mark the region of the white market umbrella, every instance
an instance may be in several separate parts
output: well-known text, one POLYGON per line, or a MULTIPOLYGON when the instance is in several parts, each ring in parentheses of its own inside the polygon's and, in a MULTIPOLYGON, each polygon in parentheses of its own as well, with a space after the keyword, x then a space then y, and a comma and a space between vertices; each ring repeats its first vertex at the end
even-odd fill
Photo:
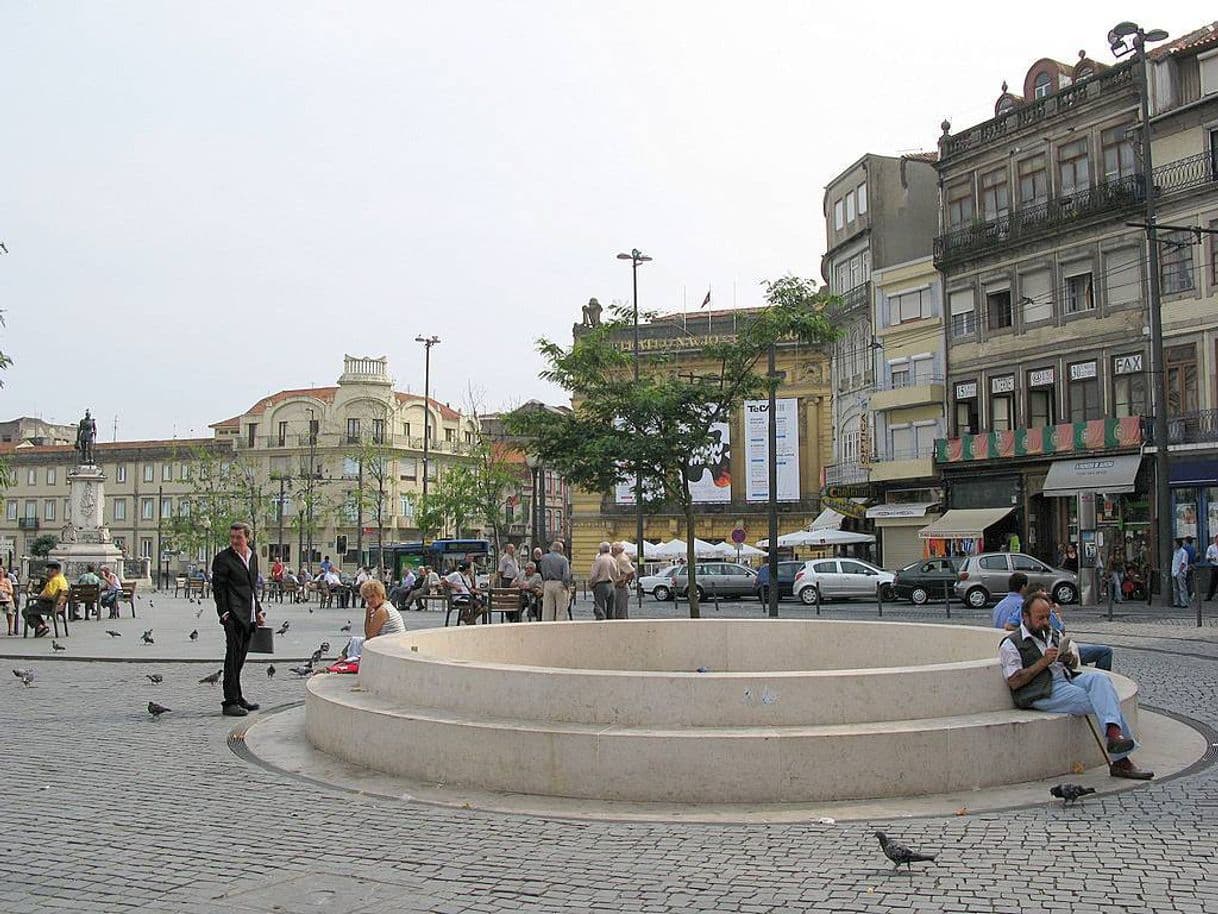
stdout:
POLYGON ((871 544, 875 542, 875 537, 870 535, 830 528, 800 531, 779 538, 779 546, 828 546, 858 544, 871 544))
POLYGON ((744 558, 750 558, 767 555, 765 551, 743 543, 739 547, 733 542, 725 541, 715 545, 716 553, 716 557, 731 559, 744 558))
MULTIPOLYGON (((660 558, 682 558, 687 556, 687 542, 679 539, 673 539, 657 547, 655 554, 660 558)), ((707 558, 716 557, 715 547, 705 541, 695 538, 694 542, 695 558, 707 558)))
MULTIPOLYGON (((645 540, 644 541, 644 560, 661 557, 657 555, 657 545, 645 540)), ((637 554, 637 548, 634 543, 627 541, 621 541, 626 555, 634 558, 637 554)))

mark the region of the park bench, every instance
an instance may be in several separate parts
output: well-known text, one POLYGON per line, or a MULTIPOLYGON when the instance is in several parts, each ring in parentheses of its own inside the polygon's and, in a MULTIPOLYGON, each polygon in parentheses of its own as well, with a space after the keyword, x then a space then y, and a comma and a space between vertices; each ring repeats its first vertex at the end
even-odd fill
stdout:
POLYGON ((91 612, 100 620, 100 586, 95 584, 71 584, 67 601, 67 608, 69 617, 75 618, 78 606, 84 606, 84 620, 88 621, 91 612))
MULTIPOLYGON (((25 602, 22 613, 24 622, 23 631, 23 638, 30 634, 30 623, 29 618, 32 605, 36 602, 44 584, 41 580, 32 579, 26 583, 25 602)), ((53 608, 45 613, 51 617, 55 637, 59 637, 59 627, 58 620, 62 618, 64 626, 64 636, 68 637, 67 594, 63 594, 53 608)))
POLYGON ((522 613, 522 592, 519 588, 511 587, 492 587, 487 593, 487 600, 485 612, 493 621, 494 614, 499 613, 502 621, 520 621, 522 613), (514 616, 514 619, 509 619, 509 615, 514 616))
POLYGON ((186 576, 181 575, 174 578, 174 597, 178 597, 180 592, 185 595, 189 595, 188 588, 188 580, 186 576))
POLYGON ((119 598, 119 604, 125 602, 131 607, 132 618, 136 618, 135 601, 136 581, 121 582, 121 594, 119 598))

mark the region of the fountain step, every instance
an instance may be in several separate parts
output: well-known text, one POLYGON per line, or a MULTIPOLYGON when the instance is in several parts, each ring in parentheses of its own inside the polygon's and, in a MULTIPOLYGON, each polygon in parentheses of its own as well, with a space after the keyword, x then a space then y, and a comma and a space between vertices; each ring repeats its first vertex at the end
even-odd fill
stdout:
MULTIPOLYGON (((1067 773, 1077 761, 1091 767, 1103 761, 1086 724, 1082 719, 1012 709, 911 720, 784 726, 639 726, 519 719, 416 706, 360 688, 354 677, 322 676, 309 680, 306 701, 307 736, 317 748, 364 766, 426 782, 476 786, 499 792, 638 801, 677 802, 797 802, 918 795, 980 788, 1067 773)), ((1135 714, 1136 685, 1123 677, 1114 677, 1129 717, 1135 714)))

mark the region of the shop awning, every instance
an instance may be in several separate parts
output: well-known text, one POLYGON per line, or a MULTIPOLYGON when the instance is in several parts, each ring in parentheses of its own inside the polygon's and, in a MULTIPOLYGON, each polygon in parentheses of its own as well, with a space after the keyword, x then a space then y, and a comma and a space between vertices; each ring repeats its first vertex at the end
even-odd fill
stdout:
POLYGON ((962 539, 982 537, 986 529, 1004 518, 1013 511, 1015 507, 995 508, 953 509, 919 531, 919 538, 924 539, 962 539))
POLYGON ((1135 481, 1142 458, 1140 454, 1084 458, 1056 461, 1050 465, 1042 493, 1046 497, 1072 497, 1081 492, 1099 492, 1107 494, 1131 493, 1135 491, 1135 481))
POLYGON ((813 530, 830 529, 840 529, 842 523, 844 519, 844 514, 830 508, 823 509, 808 528, 813 530))
MULTIPOLYGON (((1218 459, 1212 458, 1186 459, 1173 455, 1170 466, 1170 480, 1172 485, 1218 485, 1218 459)), ((1218 532, 1211 529, 1211 533, 1218 532)))
POLYGON ((928 510, 937 506, 937 503, 908 503, 906 504, 885 504, 873 506, 867 509, 866 517, 870 519, 919 518, 924 517, 928 510))

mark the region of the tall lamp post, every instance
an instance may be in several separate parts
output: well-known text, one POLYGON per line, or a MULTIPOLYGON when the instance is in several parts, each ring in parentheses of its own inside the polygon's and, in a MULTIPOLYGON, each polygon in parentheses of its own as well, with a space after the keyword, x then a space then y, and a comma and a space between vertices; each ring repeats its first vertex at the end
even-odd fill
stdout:
MULTIPOLYGON (((640 264, 653 259, 636 248, 633 248, 630 253, 618 253, 617 259, 630 261, 632 269, 633 303, 633 379, 637 386, 640 376, 640 349, 638 293, 638 268, 640 264)), ((636 563, 641 571, 644 556, 644 540, 643 487, 641 467, 636 467, 635 493, 636 509, 636 563)), ((637 604, 641 611, 643 597, 642 574, 635 573, 637 604)), ((692 537, 694 531, 688 531, 692 537)))
MULTIPOLYGON (((418 335, 415 341, 424 345, 425 351, 424 417, 423 458, 422 501, 425 509, 427 505, 429 481, 429 448, 430 426, 430 353, 433 346, 441 342, 438 336, 428 336, 418 335)), ((421 531, 424 541, 426 531, 421 531)))
POLYGON ((1171 574, 1173 527, 1170 488, 1168 405, 1160 294, 1160 269, 1155 222, 1156 218, 1149 99, 1148 65, 1145 49, 1146 43, 1166 40, 1168 33, 1160 29, 1146 31, 1136 23, 1126 21, 1115 25, 1108 35, 1111 51, 1118 58, 1133 54, 1136 64, 1140 111, 1142 165, 1144 185, 1144 209, 1148 271, 1148 301, 1152 376, 1154 380, 1154 406, 1153 425, 1156 448, 1155 457, 1157 533, 1156 555, 1160 573, 1160 594, 1162 599, 1172 593, 1171 574))
POLYGON ((768 552, 767 563, 769 578, 769 585, 766 591, 768 599, 768 615, 773 618, 779 617, 778 561, 777 440, 776 391, 780 376, 776 368, 776 343, 770 342, 767 355, 767 376, 768 394, 767 439, 768 455, 767 466, 768 488, 767 508, 768 528, 768 552))
POLYGON ((533 548, 541 547, 542 538, 540 534, 538 503, 540 458, 532 452, 527 452, 525 458, 526 464, 531 474, 532 489, 530 503, 531 522, 530 527, 530 537, 533 548))

